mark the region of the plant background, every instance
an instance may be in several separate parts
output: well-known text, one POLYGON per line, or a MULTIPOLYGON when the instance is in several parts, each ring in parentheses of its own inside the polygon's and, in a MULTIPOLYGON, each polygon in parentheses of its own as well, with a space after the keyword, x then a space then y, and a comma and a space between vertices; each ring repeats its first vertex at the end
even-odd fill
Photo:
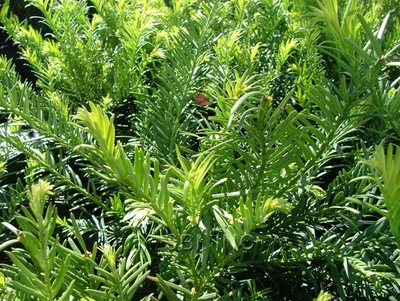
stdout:
POLYGON ((245 1, 83 1, 3 0, 0 16, 3 28, 1 49, 6 55, 0 59, 0 154, 1 232, 1 293, 4 300, 241 300, 399 300, 399 223, 400 175, 399 9, 394 1, 245 1), (192 99, 202 91, 211 101, 210 106, 198 107, 192 99))

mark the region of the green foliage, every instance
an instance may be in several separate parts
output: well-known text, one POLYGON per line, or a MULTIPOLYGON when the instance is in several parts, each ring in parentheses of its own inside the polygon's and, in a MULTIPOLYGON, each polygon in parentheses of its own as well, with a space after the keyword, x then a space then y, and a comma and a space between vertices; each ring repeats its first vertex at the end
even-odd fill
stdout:
POLYGON ((29 209, 22 207, 23 215, 17 215, 16 219, 20 229, 8 223, 2 223, 18 237, 3 243, 0 248, 2 250, 17 242, 21 243, 23 248, 14 248, 12 252, 6 251, 13 265, 3 264, 2 269, 4 274, 3 280, 11 290, 3 290, 3 296, 8 298, 25 299, 33 297, 37 300, 69 300, 73 297, 78 298, 95 298, 95 300, 130 300, 138 287, 146 278, 149 272, 144 272, 148 264, 141 262, 134 264, 121 253, 122 247, 117 251, 107 244, 99 248, 101 257, 98 264, 93 260, 96 256, 97 251, 95 243, 92 251, 88 250, 78 228, 75 218, 71 216, 72 225, 75 236, 82 249, 79 249, 73 240, 69 240, 70 248, 66 249, 53 235, 58 221, 57 210, 52 204, 45 204, 46 197, 52 193, 53 185, 40 179, 37 184, 33 184, 27 194, 29 202, 29 209), (44 214, 45 205, 47 205, 46 213, 44 214), (121 260, 116 259, 121 255, 121 260))
POLYGON ((387 150, 387 154, 385 157, 385 152, 382 145, 377 146, 373 158, 364 162, 376 170, 377 174, 376 178, 374 179, 378 184, 380 190, 387 210, 387 214, 384 214, 389 221, 392 232, 397 242, 397 245, 400 246, 400 232, 399 215, 400 185, 399 187, 400 179, 400 152, 399 147, 396 147, 395 155, 393 152, 393 145, 389 144, 387 150))
POLYGON ((0 295, 3 300, 247 300, 383 300, 396 297, 400 289, 398 203, 400 117, 398 19, 394 2, 351 0, 291 1, 187 1, 27 0, 27 6, 38 10, 45 35, 29 20, 19 21, 6 0, 0 11, 0 21, 12 40, 19 45, 21 57, 32 67, 38 79, 36 84, 22 82, 11 61, 0 57, 0 187, 1 221, 5 227, 0 232, 1 256, 0 295), (201 91, 210 101, 210 105, 200 107, 192 100, 201 91))
POLYGON ((321 291, 317 297, 318 298, 313 299, 313 301, 327 301, 332 300, 333 296, 332 297, 329 293, 322 291, 321 291))
MULTIPOLYGON (((19 239, 6 242, 6 246, 17 241, 22 244, 27 254, 22 250, 14 250, 14 252, 6 252, 16 267, 8 266, 8 275, 13 279, 10 282, 11 287, 24 293, 28 296, 33 296, 40 300, 52 300, 59 296, 58 300, 66 300, 70 294, 75 281, 64 287, 65 290, 61 295, 60 290, 69 265, 70 257, 65 257, 62 263, 58 262, 59 266, 55 267, 54 261, 57 254, 56 246, 54 245, 49 248, 50 239, 55 229, 56 223, 57 211, 54 207, 49 206, 44 215, 45 200, 47 195, 51 195, 53 186, 44 181, 40 180, 37 184, 32 185, 31 190, 27 195, 29 202, 29 212, 24 206, 22 209, 24 215, 15 217, 21 229, 20 230, 7 223, 2 224, 10 229, 19 239), (26 257, 30 258, 31 262, 27 261, 26 257)), ((4 249, 4 243, 0 249, 4 249)))

